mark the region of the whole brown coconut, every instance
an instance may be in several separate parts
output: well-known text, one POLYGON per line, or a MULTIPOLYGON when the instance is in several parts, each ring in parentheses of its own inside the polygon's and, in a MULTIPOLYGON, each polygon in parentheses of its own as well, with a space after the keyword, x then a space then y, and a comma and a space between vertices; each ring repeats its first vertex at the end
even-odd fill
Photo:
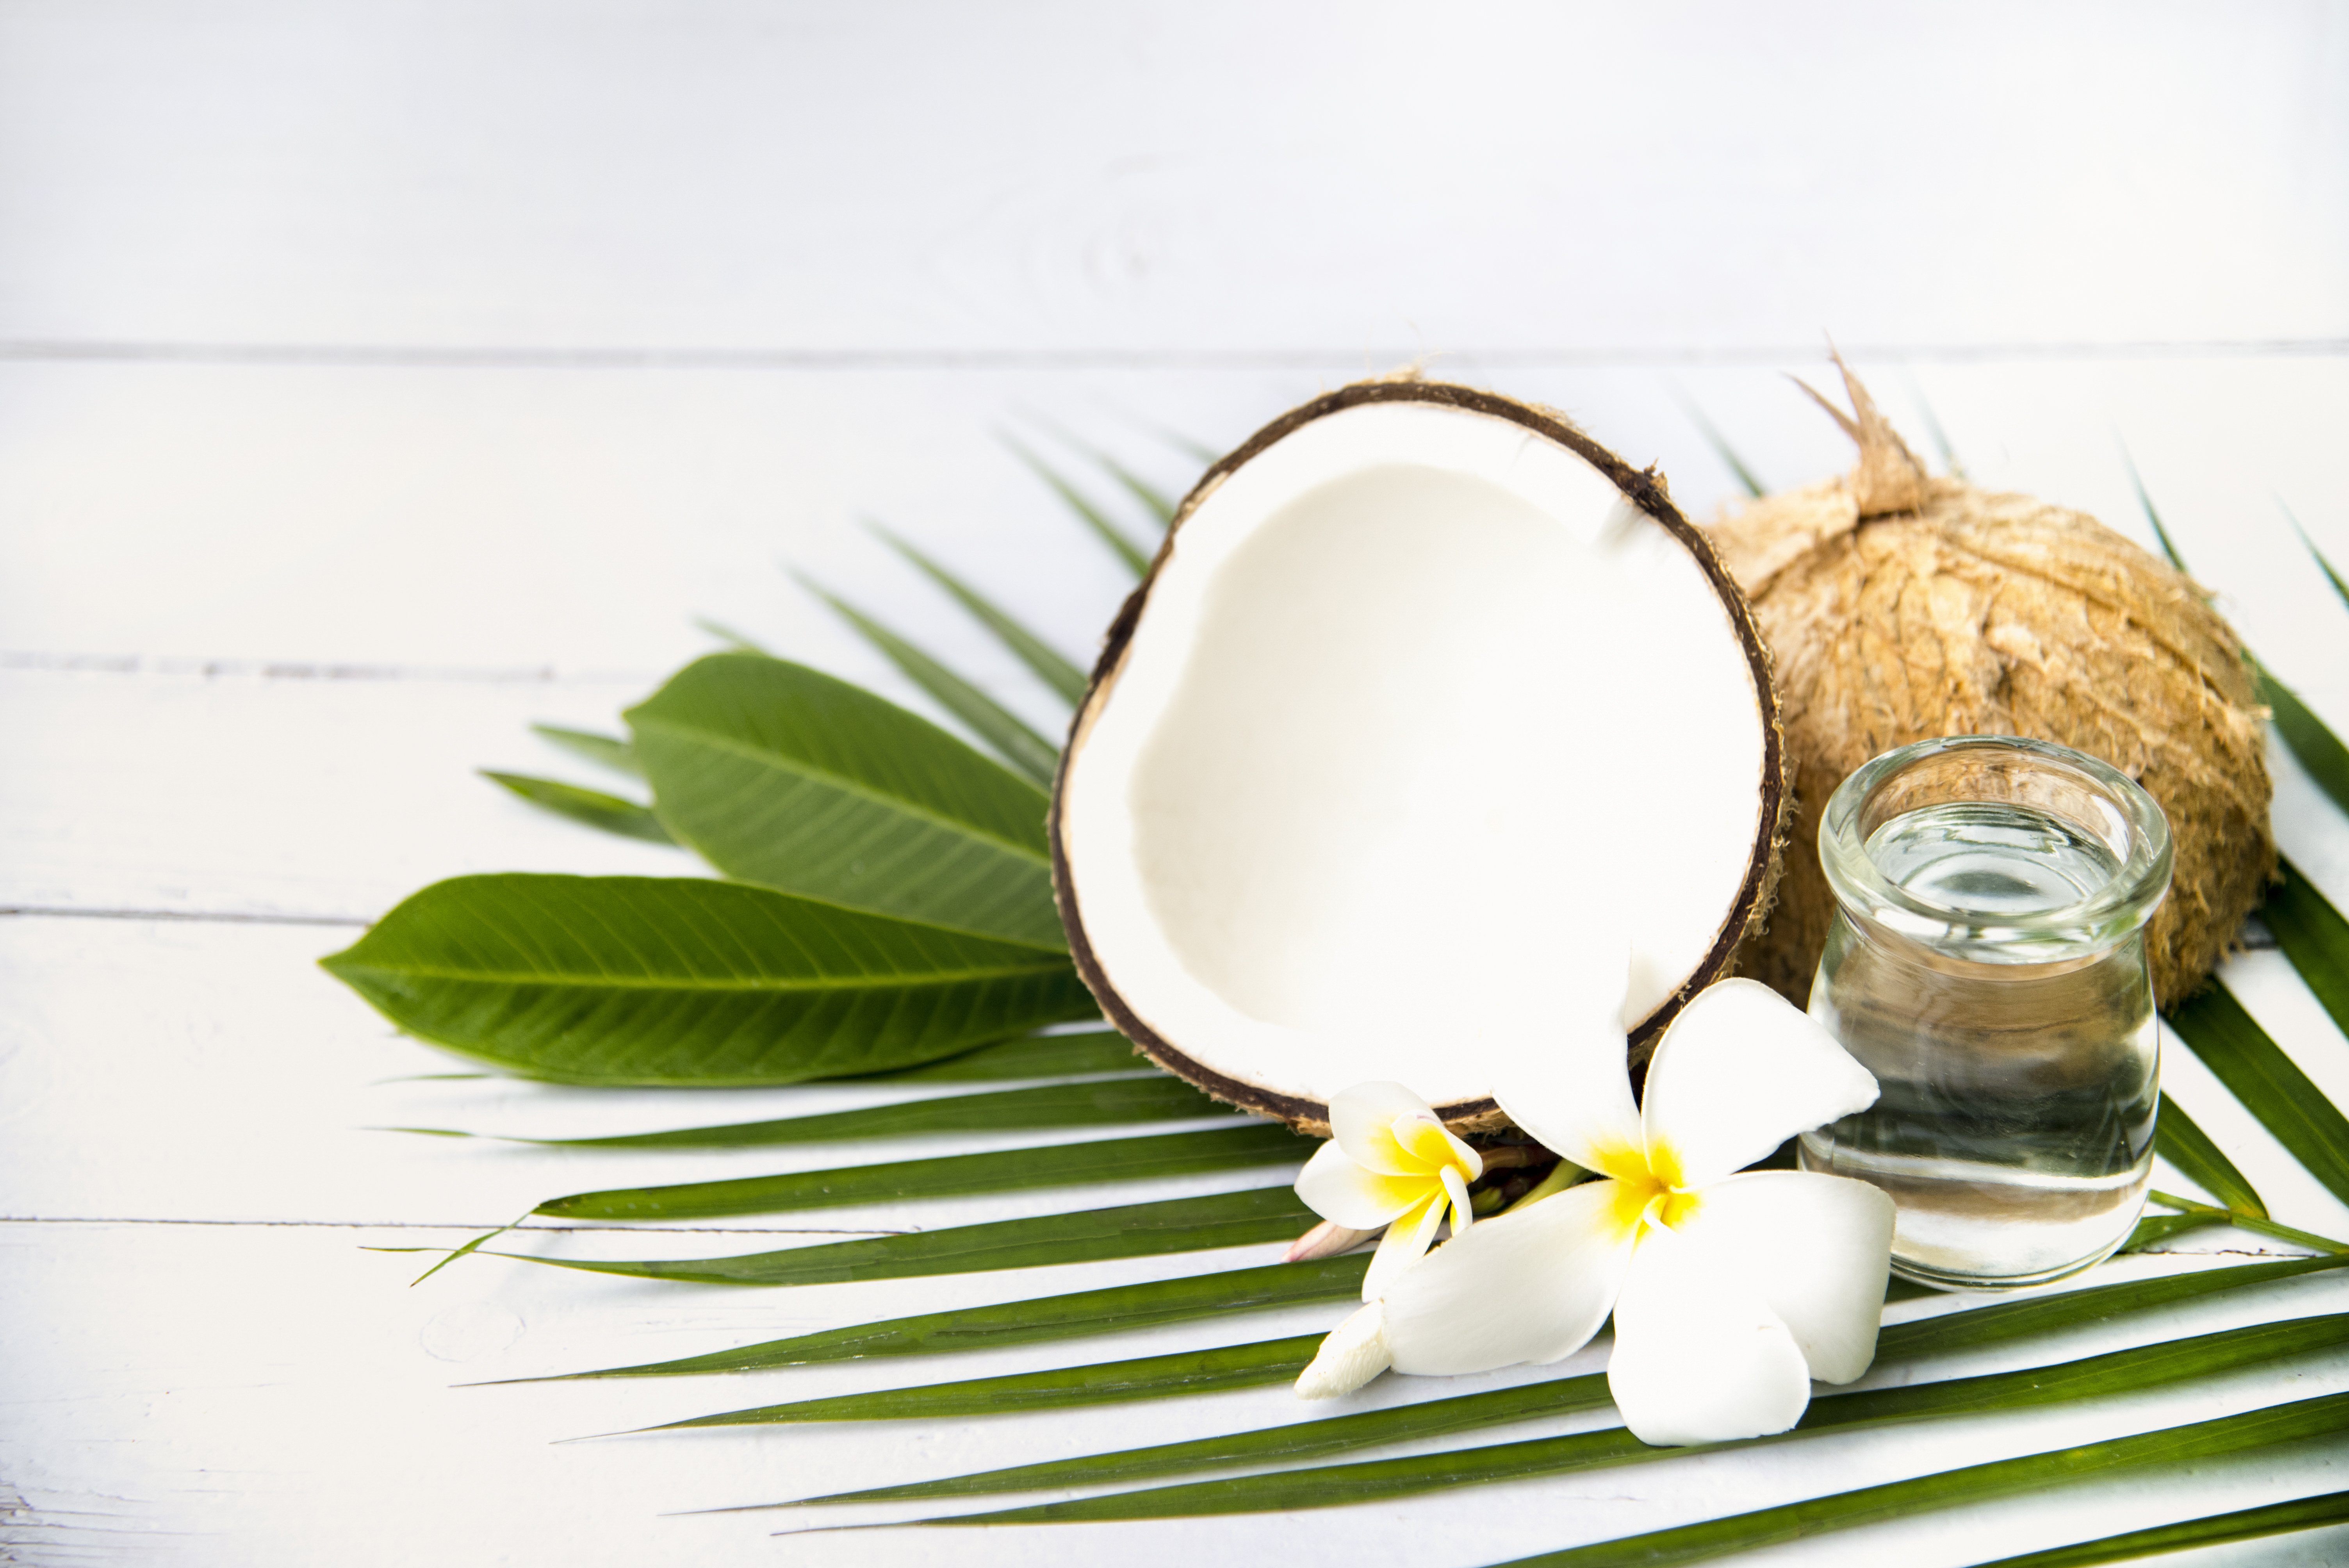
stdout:
POLYGON ((1795 785, 1792 832, 1774 913, 1740 951, 1738 969, 1805 1003, 1835 908, 1816 849, 1821 810, 1844 777, 1885 749, 1952 734, 2011 734, 2057 742, 2104 759, 2141 783, 2167 812, 2176 845, 2173 889, 2147 933, 2155 994, 2166 1006, 2190 995, 2219 960, 2275 870, 2261 719, 2240 642, 2190 580, 2085 515, 2020 495, 1986 493, 1960 480, 1930 477, 1846 368, 1855 418, 1817 399, 1860 447, 1859 463, 1847 477, 1755 500, 1709 529, 1773 650, 1795 785))

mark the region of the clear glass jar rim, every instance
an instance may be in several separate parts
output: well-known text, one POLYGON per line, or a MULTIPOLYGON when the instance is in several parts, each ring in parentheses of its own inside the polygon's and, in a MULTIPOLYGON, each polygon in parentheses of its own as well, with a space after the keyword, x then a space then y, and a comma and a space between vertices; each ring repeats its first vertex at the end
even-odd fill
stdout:
POLYGON ((1955 940, 1981 940, 1990 927, 2001 941, 2111 944, 2142 926, 2168 891, 2174 850, 2166 814, 2141 785, 2102 760, 2057 744, 2018 737, 1984 735, 1941 737, 1916 742, 1881 754, 1847 776, 1830 799, 1821 820, 1818 846, 1823 872, 1845 910, 1881 922, 1889 912, 1899 912, 1896 928, 1911 937, 1939 933, 1955 940), (2099 787, 2128 828, 2128 845, 2121 864, 2103 888, 2073 904, 2028 913, 2002 913, 1969 919, 1966 913, 1920 898, 1889 881, 1869 852, 1860 827, 1866 806, 1884 785, 1923 762, 1964 750, 2016 752, 2039 764, 2081 777, 2099 787))

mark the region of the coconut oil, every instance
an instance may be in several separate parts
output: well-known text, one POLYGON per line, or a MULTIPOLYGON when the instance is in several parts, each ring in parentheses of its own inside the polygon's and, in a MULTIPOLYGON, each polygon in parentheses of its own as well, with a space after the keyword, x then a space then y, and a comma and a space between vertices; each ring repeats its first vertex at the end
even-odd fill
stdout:
POLYGON ((1821 856, 1839 904, 1811 995, 1810 1010, 1879 1081, 1880 1099, 1868 1109, 1802 1137, 1804 1167, 1870 1181, 1896 1201, 1895 1271, 1920 1282, 1955 1287, 2007 1287, 2044 1283, 2101 1261, 2123 1242, 2139 1213, 2149 1179, 2158 1095, 2158 1037, 2142 929, 2168 887, 2170 857, 2166 821, 2142 789, 2104 764, 2058 747, 2007 738, 1951 738, 1889 752, 1847 779, 1822 817, 1821 856))

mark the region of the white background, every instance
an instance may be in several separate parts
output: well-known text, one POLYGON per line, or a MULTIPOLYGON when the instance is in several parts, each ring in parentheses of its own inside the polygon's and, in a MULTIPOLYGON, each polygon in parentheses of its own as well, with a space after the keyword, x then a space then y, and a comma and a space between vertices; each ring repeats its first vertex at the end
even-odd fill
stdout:
MULTIPOLYGON (((2079 506, 2142 540, 2126 450, 2190 562, 2274 670, 2349 732, 2349 616, 2309 565, 2282 509, 2349 565, 2349 7, 2328 5, 766 5, 0 0, 0 1562, 911 1563, 943 1547, 911 1532, 768 1540, 789 1515, 661 1515, 1284 1419, 1284 1390, 991 1422, 740 1430, 553 1447, 550 1439, 745 1404, 1307 1331, 1326 1310, 962 1358, 655 1383, 451 1391, 450 1383, 679 1354, 864 1318, 1156 1275, 1263 1254, 780 1292, 643 1285, 479 1260, 407 1291, 418 1263, 360 1246, 443 1243, 562 1190, 857 1158, 856 1147, 764 1160, 509 1152, 362 1130, 418 1120, 543 1132, 630 1130, 863 1102, 878 1091, 606 1097, 500 1083, 388 1081, 447 1068, 310 966, 411 888, 473 869, 688 872, 684 857, 544 819, 471 775, 481 765, 597 779, 527 735, 532 718, 599 726, 709 641, 698 615, 903 696, 905 688, 790 582, 786 563, 848 592, 1050 726, 1053 707, 860 526, 880 517, 958 565, 1074 654, 1090 652, 1125 579, 1005 447, 1008 433, 1080 468, 1070 433, 1179 490, 1196 467, 1167 431, 1220 449, 1314 391, 1405 363, 1559 405, 1705 516, 1736 488, 1689 411, 1699 408, 1772 484, 1823 478, 1847 451, 1780 373, 1817 374, 1831 333, 1924 451, 1928 404, 1976 480, 2079 506)), ((957 1561, 1477 1563, 2349 1385, 2339 1357, 2180 1394, 1292 1517, 955 1535, 957 1561)), ((2081 1489, 1755 1555, 1754 1562, 1949 1563, 2345 1484, 2337 1451, 2081 1489)), ((2290 1221, 2349 1236, 2349 1217, 2178 1050, 2170 1087, 2290 1221)), ((2349 1048, 2280 959, 2251 954, 2230 982, 2325 1088, 2349 1102, 2349 1048)), ((1970 1372, 2345 1302, 2318 1284, 1972 1358, 1970 1372)), ((2293 857, 2349 908, 2349 826, 2281 762, 2278 830, 2293 857)), ((1032 1197, 823 1214, 823 1230, 944 1224, 1053 1207, 1032 1197)), ((739 1235, 538 1239, 644 1256, 739 1249, 739 1235)), ((2349 1544, 2307 1538, 2204 1560, 2295 1563, 2349 1544)))

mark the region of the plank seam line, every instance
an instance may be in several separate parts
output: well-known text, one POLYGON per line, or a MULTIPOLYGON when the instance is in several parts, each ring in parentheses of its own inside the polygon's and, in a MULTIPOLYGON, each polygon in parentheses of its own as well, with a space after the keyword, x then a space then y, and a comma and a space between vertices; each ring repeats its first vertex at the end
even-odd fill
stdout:
MULTIPOLYGON (((506 1228, 502 1222, 444 1222, 277 1220, 245 1218, 202 1219, 180 1217, 0 1215, 0 1224, 135 1225, 391 1230, 484 1231, 506 1228)), ((811 1235, 830 1236, 897 1235, 921 1233, 874 1228, 741 1228, 642 1223, 623 1225, 523 1225, 512 1227, 512 1233, 559 1235, 574 1232, 625 1234, 698 1234, 769 1236, 811 1235)))
POLYGON ((150 909, 32 905, 0 905, 0 918, 42 918, 257 924, 261 925, 365 928, 374 923, 371 919, 357 916, 287 914, 150 909))
MULTIPOLYGON (((1424 346, 1341 349, 1309 346, 1267 349, 1170 349, 1120 347, 1047 349, 910 347, 899 349, 713 346, 331 344, 0 339, 0 360, 20 362, 200 364, 298 367, 802 370, 1203 369, 1348 369, 1419 362, 1430 357, 1424 346)), ((2349 354, 2349 337, 2337 336, 2092 342, 1853 343, 1842 346, 1847 358, 1956 362, 2091 357, 2331 356, 2349 354)), ((1441 351, 1445 360, 1525 366, 1766 366, 1821 359, 1820 344, 1738 346, 1465 346, 1441 351)))
POLYGON ((561 671, 552 666, 409 666, 347 663, 94 654, 58 654, 26 651, 0 651, 0 669, 81 674, 154 675, 324 681, 418 681, 475 684, 557 684, 653 686, 662 678, 660 674, 636 670, 561 671))

